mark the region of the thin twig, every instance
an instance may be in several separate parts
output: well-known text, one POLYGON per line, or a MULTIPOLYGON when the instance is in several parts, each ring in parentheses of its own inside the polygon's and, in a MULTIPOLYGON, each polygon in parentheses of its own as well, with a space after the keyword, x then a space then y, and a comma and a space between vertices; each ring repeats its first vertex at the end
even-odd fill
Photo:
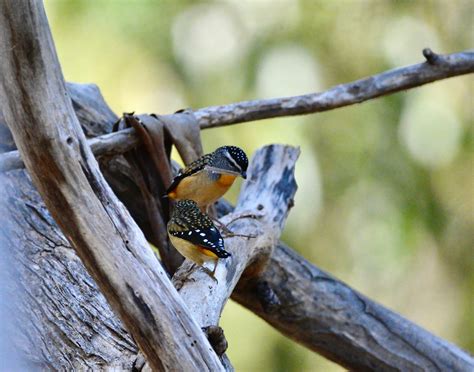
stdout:
MULTIPOLYGON (((245 101, 227 105, 207 107, 193 111, 185 110, 186 114, 193 113, 202 129, 218 127, 233 124, 278 117, 300 115, 326 111, 362 102, 400 91, 413 88, 439 80, 474 72, 474 51, 467 51, 444 55, 436 54, 427 48, 422 51, 427 62, 391 70, 349 83, 339 85, 323 92, 292 97, 245 101)), ((137 145, 139 141, 132 128, 91 139, 89 143, 95 156, 116 155, 125 152, 137 145)), ((0 172, 24 167, 17 151, 13 151, 0 156, 0 172)), ((184 114, 182 111, 169 116, 170 120, 184 114)))

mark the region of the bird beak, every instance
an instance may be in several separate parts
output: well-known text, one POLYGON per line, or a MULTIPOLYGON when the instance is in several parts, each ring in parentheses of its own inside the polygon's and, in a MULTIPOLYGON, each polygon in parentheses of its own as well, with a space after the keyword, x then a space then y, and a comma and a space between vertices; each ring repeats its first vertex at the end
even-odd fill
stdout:
POLYGON ((243 179, 246 179, 247 178, 247 174, 246 171, 242 171, 244 172, 241 172, 241 175, 243 179))

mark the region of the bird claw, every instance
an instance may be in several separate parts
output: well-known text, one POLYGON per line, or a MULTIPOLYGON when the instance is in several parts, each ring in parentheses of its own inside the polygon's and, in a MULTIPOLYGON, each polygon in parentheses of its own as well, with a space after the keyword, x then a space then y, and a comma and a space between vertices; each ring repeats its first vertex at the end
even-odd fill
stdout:
POLYGON ((250 234, 252 235, 239 234, 235 233, 230 230, 227 229, 227 231, 225 231, 222 233, 224 236, 224 238, 241 237, 249 239, 252 239, 258 237, 255 235, 250 234))
POLYGON ((240 219, 248 218, 253 219, 259 219, 263 216, 262 215, 258 215, 254 213, 244 213, 232 219, 231 221, 226 224, 226 227, 230 225, 240 219))
POLYGON ((203 266, 200 266, 203 271, 207 274, 215 281, 216 281, 216 284, 218 284, 218 279, 214 276, 215 272, 215 271, 216 270, 212 271, 209 269, 203 266))

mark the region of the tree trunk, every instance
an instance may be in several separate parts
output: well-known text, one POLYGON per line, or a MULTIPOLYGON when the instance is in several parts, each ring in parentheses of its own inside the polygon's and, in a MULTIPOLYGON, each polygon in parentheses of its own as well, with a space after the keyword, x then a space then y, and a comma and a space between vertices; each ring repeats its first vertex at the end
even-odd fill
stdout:
POLYGON ((105 366, 115 367, 119 370, 131 370, 137 361, 138 348, 113 311, 78 257, 50 215, 32 182, 24 169, 1 174, 0 183, 3 191, 1 201, 2 219, 0 227, 0 246, 3 258, 10 252, 12 261, 9 267, 8 298, 17 299, 6 304, 8 312, 15 315, 14 322, 13 343, 30 365, 49 370, 87 370, 105 366))
POLYGON ((0 3, 0 32, 4 38, 0 46, 2 61, 0 65, 0 94, 3 114, 30 175, 49 211, 79 256, 114 311, 118 315, 154 370, 164 371, 174 369, 212 371, 223 370, 223 366, 202 331, 192 317, 147 242, 142 232, 104 179, 78 121, 67 93, 42 2, 25 0, 21 2, 7 1, 0 3))

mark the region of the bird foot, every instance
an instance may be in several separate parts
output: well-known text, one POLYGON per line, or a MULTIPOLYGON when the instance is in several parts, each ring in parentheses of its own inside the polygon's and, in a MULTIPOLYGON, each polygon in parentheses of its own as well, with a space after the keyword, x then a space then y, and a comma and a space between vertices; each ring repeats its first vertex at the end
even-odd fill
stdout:
POLYGON ((218 283, 218 279, 214 276, 215 272, 215 268, 214 271, 212 271, 209 269, 203 266, 200 266, 201 269, 213 279, 216 283, 217 285, 218 283))
POLYGON ((239 234, 235 233, 230 230, 226 228, 226 229, 227 230, 222 232, 224 238, 241 237, 245 238, 250 239, 256 238, 257 236, 252 234, 248 235, 243 234, 239 234))
POLYGON ((254 213, 244 213, 240 215, 237 215, 239 216, 233 218, 231 221, 226 224, 226 227, 230 225, 240 219, 248 218, 253 219, 259 219, 263 216, 262 215, 258 215, 254 213))
POLYGON ((178 291, 182 288, 185 282, 190 281, 195 281, 195 279, 189 276, 192 272, 198 265, 194 263, 193 263, 186 269, 188 270, 182 271, 178 270, 172 277, 172 281, 175 287, 178 291))

